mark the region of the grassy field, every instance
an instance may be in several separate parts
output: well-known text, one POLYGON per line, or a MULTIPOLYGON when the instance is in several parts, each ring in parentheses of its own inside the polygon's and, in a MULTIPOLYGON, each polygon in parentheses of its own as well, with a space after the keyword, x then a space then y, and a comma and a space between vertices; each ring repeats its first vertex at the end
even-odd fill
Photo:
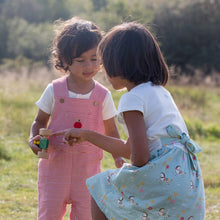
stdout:
MULTIPOLYGON (((17 78, 0 76, 0 150, 0 220, 12 220, 17 219, 22 220, 37 219, 37 170, 38 158, 35 157, 28 146, 28 139, 30 126, 37 112, 37 109, 34 103, 39 97, 50 78, 49 76, 40 81, 23 77, 17 78)), ((218 220, 220 215, 220 114, 220 90, 216 88, 192 87, 179 87, 169 84, 168 88, 172 94, 181 112, 185 119, 191 135, 200 145, 204 150, 198 155, 203 173, 206 195, 206 219, 211 220, 218 220)), ((110 155, 106 153, 103 162, 103 170, 114 166, 113 162, 110 155)), ((113 96, 116 106, 122 93, 113 91, 113 96)), ((122 138, 126 138, 121 127, 119 127, 122 138)), ((68 219, 69 209, 64 219, 68 219)), ((40 78, 38 74, 34 77, 40 78)))

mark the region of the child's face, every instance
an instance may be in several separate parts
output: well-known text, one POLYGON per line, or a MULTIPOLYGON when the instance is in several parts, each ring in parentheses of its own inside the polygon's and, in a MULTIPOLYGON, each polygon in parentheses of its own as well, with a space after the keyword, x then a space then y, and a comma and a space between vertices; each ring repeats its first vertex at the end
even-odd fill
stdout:
POLYGON ((73 65, 69 66, 70 75, 75 79, 79 81, 88 81, 92 79, 96 74, 99 70, 100 66, 100 62, 97 57, 96 55, 97 47, 94 48, 89 50, 81 54, 81 56, 74 59, 72 64, 73 65))

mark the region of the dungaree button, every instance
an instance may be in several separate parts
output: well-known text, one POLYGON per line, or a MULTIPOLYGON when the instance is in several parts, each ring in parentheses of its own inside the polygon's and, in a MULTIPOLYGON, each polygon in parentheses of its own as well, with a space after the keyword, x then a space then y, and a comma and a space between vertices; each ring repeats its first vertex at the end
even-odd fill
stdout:
POLYGON ((95 100, 93 103, 94 106, 97 106, 98 104, 97 100, 96 102, 95 100))
POLYGON ((60 103, 64 103, 64 99, 62 97, 60 100, 60 103))

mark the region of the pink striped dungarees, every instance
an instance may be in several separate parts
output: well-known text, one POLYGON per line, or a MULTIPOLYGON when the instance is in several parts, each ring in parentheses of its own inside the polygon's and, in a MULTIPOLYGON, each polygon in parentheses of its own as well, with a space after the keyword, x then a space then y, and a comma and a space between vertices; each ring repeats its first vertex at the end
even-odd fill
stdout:
MULTIPOLYGON (((39 199, 38 220, 61 220, 65 214, 66 208, 66 204, 71 204, 70 220, 91 220, 90 201, 90 195, 86 186, 86 179, 100 172, 101 172, 101 160, 103 157, 103 151, 95 146, 87 142, 85 142, 72 146, 67 145, 62 143, 62 136, 57 137, 51 137, 49 140, 49 159, 40 159, 39 163, 38 186, 39 199)), ((104 126, 102 114, 102 105, 107 92, 107 90, 97 82, 96 83, 91 95, 90 99, 84 99, 70 98, 68 94, 67 81, 66 77, 63 77, 53 81, 53 85, 55 100, 55 106, 49 127, 53 132, 73 127, 75 122, 81 123, 83 128, 94 130, 101 133, 104 133, 104 126)))

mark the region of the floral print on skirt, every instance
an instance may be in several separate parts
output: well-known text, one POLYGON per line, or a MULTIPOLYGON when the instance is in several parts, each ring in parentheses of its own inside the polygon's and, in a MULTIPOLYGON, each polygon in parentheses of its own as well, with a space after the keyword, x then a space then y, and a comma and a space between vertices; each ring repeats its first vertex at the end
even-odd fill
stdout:
POLYGON ((185 133, 179 133, 171 126, 171 132, 168 132, 171 137, 160 139, 164 147, 152 153, 149 161, 145 166, 141 167, 133 166, 127 163, 121 168, 117 169, 110 169, 87 179, 87 186, 92 196, 100 208, 109 220, 194 220, 205 220, 205 207, 204 188, 201 171, 197 158, 195 154, 200 151, 198 145, 186 136, 185 133))

